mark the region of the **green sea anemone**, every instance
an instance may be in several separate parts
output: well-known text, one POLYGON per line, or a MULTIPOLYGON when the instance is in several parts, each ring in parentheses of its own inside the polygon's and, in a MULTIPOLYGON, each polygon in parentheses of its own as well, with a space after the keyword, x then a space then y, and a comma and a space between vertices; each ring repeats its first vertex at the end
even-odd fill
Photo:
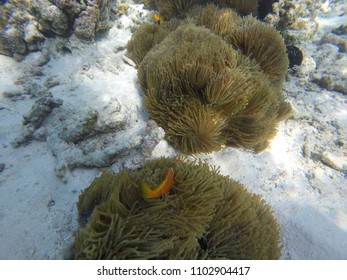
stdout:
POLYGON ((225 7, 234 9, 242 15, 247 15, 252 14, 253 16, 257 16, 258 0, 139 0, 136 2, 144 3, 147 9, 158 10, 165 20, 168 20, 175 17, 185 17, 185 14, 193 7, 197 5, 203 6, 209 4, 214 4, 220 7, 225 7))
POLYGON ((276 124, 290 115, 291 107, 282 94, 282 87, 288 66, 288 60, 283 39, 274 28, 258 21, 250 16, 242 18, 231 9, 220 9, 213 5, 202 6, 191 9, 185 20, 173 19, 160 25, 146 23, 137 30, 127 45, 127 54, 137 64, 139 82, 144 93, 145 106, 150 115, 165 131, 167 140, 176 148, 188 154, 218 150, 225 145, 245 147, 258 152, 266 148, 276 133, 276 124))
POLYGON ((76 236, 74 247, 74 259, 279 259, 281 251, 279 245, 280 237, 279 227, 272 214, 270 207, 266 205, 260 196, 248 193, 243 186, 227 177, 220 175, 216 169, 203 162, 190 162, 177 158, 171 159, 163 158, 147 162, 142 169, 135 171, 123 170, 116 174, 105 172, 98 178, 81 194, 77 205, 80 219, 80 227, 76 236), (151 186, 159 186, 168 179, 168 170, 172 170, 171 187, 159 197, 153 198, 145 198, 141 188, 144 184, 151 186))

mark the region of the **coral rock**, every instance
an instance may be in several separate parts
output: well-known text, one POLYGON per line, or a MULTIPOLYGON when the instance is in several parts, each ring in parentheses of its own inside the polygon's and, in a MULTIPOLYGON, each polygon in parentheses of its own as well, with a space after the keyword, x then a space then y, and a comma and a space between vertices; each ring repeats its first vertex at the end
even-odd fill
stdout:
POLYGON ((87 5, 86 9, 82 11, 76 19, 73 28, 76 36, 81 39, 87 40, 91 40, 95 38, 96 32, 100 30, 104 30, 109 28, 109 15, 110 5, 108 0, 99 0, 97 1, 86 1, 87 5))
POLYGON ((56 6, 47 0, 33 0, 31 2, 30 11, 36 18, 40 24, 40 29, 44 32, 48 32, 48 33, 52 32, 57 35, 63 35, 67 32, 68 26, 68 19, 66 15, 56 6))
POLYGON ((26 45, 23 39, 23 31, 14 25, 12 25, 12 26, 8 28, 4 28, 0 27, 0 53, 8 56, 12 56, 15 54, 23 55, 25 54, 27 50, 26 45))

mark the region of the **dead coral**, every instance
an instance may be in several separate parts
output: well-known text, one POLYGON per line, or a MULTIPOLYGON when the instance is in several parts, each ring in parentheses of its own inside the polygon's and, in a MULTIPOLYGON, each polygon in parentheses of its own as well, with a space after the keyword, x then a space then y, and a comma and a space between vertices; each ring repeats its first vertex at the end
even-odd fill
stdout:
POLYGON ((22 121, 24 128, 22 135, 16 138, 12 141, 12 145, 16 148, 22 145, 25 145, 29 142, 35 138, 35 132, 38 131, 42 124, 46 119, 50 115, 54 108, 60 107, 63 103, 63 101, 59 99, 56 99, 53 97, 51 92, 46 92, 43 96, 36 100, 28 114, 24 115, 22 121))
POLYGON ((117 175, 105 172, 98 178, 81 194, 77 205, 80 219, 80 227, 74 245, 74 258, 79 259, 276 259, 280 258, 279 235, 279 228, 272 214, 269 206, 264 203, 260 196, 249 194, 242 185, 227 177, 221 176, 217 170, 202 162, 191 163, 178 159, 163 158, 147 162, 141 170, 131 172, 127 170, 121 170, 117 175), (170 191, 159 198, 145 200, 141 194, 140 186, 145 183, 155 186, 161 183, 166 172, 170 167, 174 172, 174 182, 170 191))

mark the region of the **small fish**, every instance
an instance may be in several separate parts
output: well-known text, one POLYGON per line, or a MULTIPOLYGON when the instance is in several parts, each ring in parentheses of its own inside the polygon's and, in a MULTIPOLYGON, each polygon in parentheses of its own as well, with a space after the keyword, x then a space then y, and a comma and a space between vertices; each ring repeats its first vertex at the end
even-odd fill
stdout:
POLYGON ((173 168, 168 168, 166 173, 165 178, 159 185, 154 188, 151 188, 148 184, 144 183, 142 183, 141 188, 141 192, 144 199, 148 199, 157 198, 161 197, 164 194, 168 192, 171 188, 174 182, 174 172, 173 168))
POLYGON ((153 20, 156 24, 160 24, 159 25, 164 23, 164 19, 163 17, 158 14, 160 13, 154 12, 151 16, 151 20, 153 20))

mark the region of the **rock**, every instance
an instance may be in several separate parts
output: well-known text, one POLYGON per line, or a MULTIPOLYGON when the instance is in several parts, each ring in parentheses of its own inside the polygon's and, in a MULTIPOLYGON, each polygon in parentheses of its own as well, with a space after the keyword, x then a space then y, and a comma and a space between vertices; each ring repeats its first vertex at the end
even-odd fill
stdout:
POLYGON ((9 99, 13 102, 20 100, 26 99, 25 98, 25 96, 29 94, 29 91, 25 89, 24 90, 20 90, 6 91, 2 93, 4 95, 2 96, 9 99))
POLYGON ((333 90, 334 88, 334 80, 332 76, 325 75, 324 74, 321 78, 316 80, 319 85, 324 88, 329 90, 333 90))
POLYGON ((306 135, 305 140, 302 150, 302 153, 304 158, 310 158, 311 154, 311 145, 308 139, 308 135, 307 137, 306 135))
POLYGON ((336 45, 339 49, 340 52, 347 52, 347 36, 339 36, 334 34, 328 33, 329 34, 325 34, 321 40, 320 44, 324 44, 329 43, 336 45))
MULTIPOLYGON (((69 108, 69 104, 57 111, 53 118, 46 122, 44 127, 48 130, 46 141, 48 146, 57 160, 56 175, 63 179, 67 172, 79 167, 108 167, 119 160, 123 160, 131 154, 131 158, 139 153, 144 142, 144 133, 137 122, 138 116, 137 108, 122 104, 115 98, 111 98, 104 106, 97 108, 84 108, 78 109, 74 107, 69 108)), ((146 143, 150 144, 150 138, 146 143)))
POLYGON ((49 89, 54 87, 60 84, 60 81, 58 80, 54 77, 48 77, 44 83, 45 86, 49 89))
POLYGON ((315 82, 323 88, 324 88, 331 91, 332 90, 340 92, 346 95, 347 95, 347 80, 341 79, 337 79, 336 76, 331 76, 325 75, 321 76, 314 74, 313 77, 313 81, 315 82))
POLYGON ((59 136, 65 141, 69 143, 75 143, 75 144, 82 141, 95 135, 95 130, 96 124, 98 120, 98 115, 99 115, 97 111, 91 110, 93 111, 88 112, 86 116, 82 119, 78 121, 75 125, 70 124, 72 125, 69 127, 67 127, 60 132, 59 136))
POLYGON ((22 122, 24 126, 24 130, 21 136, 14 139, 11 143, 14 148, 18 148, 20 146, 28 144, 32 139, 42 140, 46 137, 47 131, 44 129, 37 131, 41 126, 43 122, 52 111, 53 109, 62 106, 62 100, 53 98, 51 93, 46 93, 45 95, 37 99, 28 114, 23 116, 22 122))
POLYGON ((33 139, 37 140, 38 141, 44 141, 46 138, 48 132, 46 128, 42 127, 38 128, 38 129, 34 131, 33 135, 33 139))
POLYGON ((340 83, 336 83, 334 87, 334 91, 335 90, 344 94, 347 95, 347 82, 346 80, 344 81, 340 81, 340 83))
POLYGON ((26 11, 27 5, 27 1, 21 0, 10 0, 0 6, 0 54, 13 57, 15 60, 19 61, 23 59, 28 50, 25 42, 23 38, 24 34, 23 27, 29 20, 29 15, 26 11))
POLYGON ((136 65, 134 61, 129 58, 125 55, 123 55, 122 58, 125 63, 133 67, 136 67, 136 65))
POLYGON ((91 2, 99 7, 99 17, 97 23, 96 32, 100 31, 101 30, 106 30, 110 28, 111 27, 110 23, 111 5, 112 0, 101 0, 97 1, 93 0, 89 2, 91 2))
POLYGON ((332 34, 333 33, 337 35, 346 35, 347 33, 347 25, 340 25, 339 27, 332 30, 332 34))
POLYGON ((334 111, 335 108, 336 110, 336 102, 335 102, 331 100, 328 100, 316 106, 316 108, 319 112, 323 114, 327 114, 327 115, 334 111))
POLYGON ((125 46, 116 46, 115 48, 114 46, 113 52, 116 53, 126 50, 125 46))
POLYGON ((314 72, 316 68, 316 63, 312 57, 308 55, 304 54, 303 60, 300 66, 301 67, 294 67, 294 72, 297 77, 306 79, 311 77, 314 72))
POLYGON ((83 1, 67 0, 34 0, 30 1, 20 0, 9 0, 6 4, 1 6, 0 13, 0 54, 13 57, 18 61, 22 60, 28 52, 37 51, 42 50, 46 37, 51 37, 64 38, 69 41, 72 35, 85 41, 94 41, 97 31, 108 30, 111 26, 110 19, 112 14, 113 0, 87 0, 83 1))
POLYGON ((96 6, 92 7, 89 7, 85 10, 81 12, 78 18, 76 18, 74 25, 74 32, 76 36, 80 39, 86 40, 90 40, 94 39, 96 31, 97 22, 99 15, 99 11, 96 6))
POLYGON ((156 122, 152 120, 149 120, 146 127, 145 132, 141 146, 142 154, 145 158, 149 158, 151 156, 154 149, 158 144, 161 140, 163 140, 165 136, 165 132, 162 128, 158 126, 156 122))
POLYGON ((303 154, 304 158, 310 158, 311 154, 311 149, 309 144, 307 142, 303 147, 303 154))
POLYGON ((328 166, 336 170, 346 173, 347 171, 347 161, 345 157, 343 157, 337 156, 329 152, 325 151, 324 151, 321 156, 321 161, 328 166))
POLYGON ((38 98, 47 95, 47 89, 39 84, 35 82, 31 82, 33 83, 28 83, 24 84, 25 91, 26 90, 27 90, 29 95, 30 95, 30 98, 38 98))
POLYGON ((282 33, 287 43, 292 43, 298 41, 307 40, 311 38, 317 32, 318 28, 318 24, 315 20, 318 13, 314 1, 295 1, 279 0, 272 4, 272 13, 267 15, 264 19, 264 21, 273 25, 282 33))
POLYGON ((20 56, 26 54, 27 50, 27 48, 23 37, 24 37, 23 31, 18 27, 14 25, 13 25, 6 28, 0 27, 0 54, 2 54, 8 56, 13 56, 18 55, 20 56))
POLYGON ((287 33, 291 40, 292 41, 300 42, 301 41, 306 41, 310 39, 315 35, 318 30, 319 26, 318 22, 311 18, 300 18, 294 22, 290 27, 292 28, 288 29, 287 33))
POLYGON ((18 147, 27 145, 29 142, 33 140, 33 136, 34 130, 30 127, 24 127, 24 130, 22 134, 18 137, 17 137, 11 141, 11 146, 12 144, 13 148, 18 148, 18 147))
POLYGON ((29 51, 37 51, 42 50, 43 46, 43 42, 45 41, 45 37, 37 30, 36 26, 35 21, 31 20, 24 26, 24 40, 26 44, 29 51))
POLYGON ((49 0, 49 1, 60 9, 66 14, 70 21, 71 20, 75 18, 76 18, 81 11, 86 9, 86 4, 83 2, 87 2, 85 1, 65 0, 49 0))
POLYGON ((347 59, 346 55, 340 53, 338 47, 330 43, 326 43, 319 46, 317 51, 314 55, 314 59, 316 62, 317 66, 312 76, 314 82, 322 87, 327 89, 331 91, 332 90, 347 94, 347 72, 340 70, 345 68, 347 64, 347 59))
POLYGON ((5 164, 4 163, 0 163, 0 172, 2 172, 5 168, 5 164))
POLYGON ((73 27, 75 35, 80 39, 89 41, 94 39, 97 31, 109 29, 111 27, 109 22, 110 16, 110 11, 111 9, 109 0, 85 0, 86 5, 86 9, 82 11, 76 19, 73 27))
POLYGON ((47 63, 48 63, 50 59, 49 52, 46 50, 42 50, 39 54, 39 55, 35 60, 36 65, 39 66, 43 66, 47 63))
POLYGON ((48 94, 36 100, 29 113, 28 114, 23 116, 23 125, 31 127, 35 130, 38 129, 47 116, 51 113, 53 109, 61 106, 63 102, 61 101, 63 100, 53 98, 51 93, 48 93, 48 94))
POLYGON ((62 35, 66 34, 68 27, 68 19, 66 15, 56 6, 47 0, 33 0, 30 4, 29 12, 34 16, 40 25, 40 30, 45 33, 51 34, 62 35))

